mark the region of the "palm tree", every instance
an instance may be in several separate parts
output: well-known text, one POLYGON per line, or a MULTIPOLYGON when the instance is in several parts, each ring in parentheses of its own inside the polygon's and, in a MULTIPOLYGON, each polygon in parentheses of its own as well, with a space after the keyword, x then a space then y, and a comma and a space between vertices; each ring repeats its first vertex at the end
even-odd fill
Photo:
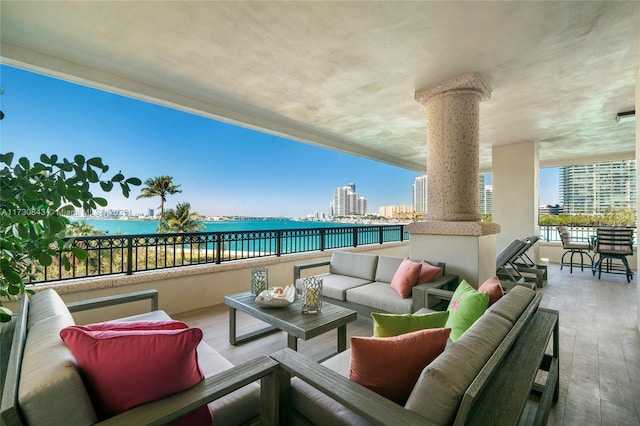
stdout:
MULTIPOLYGON (((205 229, 205 225, 200 220, 200 216, 196 213, 190 211, 190 203, 185 202, 183 203, 178 203, 175 210, 171 209, 167 211, 166 215, 162 218, 159 227, 162 231, 183 233, 190 232, 196 232, 205 229)), ((184 243, 181 246, 181 258, 184 259, 184 243)))
POLYGON ((172 180, 174 178, 170 176, 161 176, 153 178, 148 178, 144 183, 145 187, 141 188, 141 194, 135 199, 147 198, 160 197, 161 201, 160 206, 159 229, 160 231, 160 224, 162 223, 164 214, 164 205, 167 195, 172 195, 183 191, 178 188, 182 185, 175 185, 172 180))
POLYGON ((186 202, 178 203, 175 210, 169 209, 163 219, 165 230, 181 233, 190 232, 196 232, 205 229, 205 225, 200 220, 199 214, 190 210, 190 203, 186 202))

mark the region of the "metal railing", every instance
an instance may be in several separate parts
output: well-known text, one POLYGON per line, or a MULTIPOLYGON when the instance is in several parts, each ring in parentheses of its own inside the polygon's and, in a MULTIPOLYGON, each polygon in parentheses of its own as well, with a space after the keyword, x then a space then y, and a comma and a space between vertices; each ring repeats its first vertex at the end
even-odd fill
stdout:
MULTIPOLYGON (((591 242, 596 237, 597 229, 604 226, 569 226, 572 241, 585 242, 591 242)), ((561 243, 561 238, 556 225, 540 225, 540 239, 547 242, 556 242, 561 243)), ((635 239, 634 244, 635 246, 635 239)))
POLYGON ((403 241, 409 239, 402 225, 377 225, 375 226, 350 226, 330 228, 314 228, 286 230, 271 230, 153 234, 120 235, 114 236, 85 236, 68 238, 72 246, 84 249, 87 254, 86 259, 81 259, 69 253, 59 253, 50 266, 39 268, 32 283, 119 274, 132 274, 136 272, 177 267, 213 263, 218 264, 229 261, 325 250, 391 242, 403 241), (69 263, 70 269, 65 268, 65 262, 69 263))

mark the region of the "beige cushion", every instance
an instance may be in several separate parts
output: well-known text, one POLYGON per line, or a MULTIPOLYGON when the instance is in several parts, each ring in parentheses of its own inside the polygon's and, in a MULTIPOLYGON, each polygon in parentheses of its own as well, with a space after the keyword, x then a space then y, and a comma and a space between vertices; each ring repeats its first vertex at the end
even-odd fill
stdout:
POLYGON ((500 316, 508 320, 513 324, 515 323, 534 297, 536 293, 535 291, 525 287, 517 285, 487 309, 487 311, 500 316))
POLYGON ((427 366, 421 374, 404 407, 423 416, 436 424, 447 425, 453 423, 460 403, 464 394, 479 372, 507 334, 511 328, 511 323, 505 319, 496 315, 483 315, 457 341, 446 348, 444 352, 427 366))
POLYGON ((332 254, 329 273, 343 275, 374 281, 378 257, 375 255, 337 251, 332 254))
MULTIPOLYGON (((346 300, 346 294, 347 290, 367 284, 371 282, 371 280, 342 275, 328 273, 324 274, 316 275, 323 280, 322 290, 323 296, 343 301, 346 300)), ((303 279, 299 279, 295 281, 297 289, 302 290, 303 286, 303 279)))
POLYGON ((74 324, 69 319, 71 315, 56 315, 42 318, 43 312, 34 312, 34 318, 42 319, 30 325, 27 336, 22 365, 18 396, 18 402, 28 425, 92 425, 98 420, 81 377, 76 368, 75 358, 59 336, 60 329, 74 324))
POLYGON ((299 379, 298 377, 294 377, 291 381, 292 391, 292 404, 295 410, 303 416, 312 424, 316 426, 368 426, 370 423, 343 405, 299 379))
POLYGON ((377 266, 375 277, 375 281, 379 282, 383 282, 390 283, 395 273, 402 262, 405 259, 401 257, 379 256, 377 266))
POLYGON ((382 282, 375 282, 348 290, 346 296, 347 301, 364 305, 381 311, 400 314, 407 314, 412 313, 413 303, 411 298, 402 299, 395 290, 391 288, 390 284, 382 282))
POLYGON ((29 301, 28 323, 28 328, 42 320, 57 316, 63 316, 70 325, 74 325, 74 321, 64 302, 56 292, 52 289, 47 289, 32 296, 29 301))

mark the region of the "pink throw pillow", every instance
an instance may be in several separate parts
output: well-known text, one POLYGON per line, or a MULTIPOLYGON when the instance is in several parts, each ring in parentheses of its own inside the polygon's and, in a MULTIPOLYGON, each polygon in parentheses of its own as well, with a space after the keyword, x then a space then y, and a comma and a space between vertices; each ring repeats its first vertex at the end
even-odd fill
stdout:
POLYGON ((421 268, 417 281, 417 285, 433 281, 441 274, 442 268, 432 265, 428 262, 423 260, 420 264, 421 268))
MULTIPOLYGON (((146 330, 142 329, 116 330, 86 330, 87 326, 70 326, 60 331, 61 338, 69 347, 76 360, 91 395, 97 414, 101 420, 111 417, 138 405, 165 397, 191 387, 203 380, 204 376, 198 361, 196 348, 202 339, 203 333, 199 328, 146 330)), ((212 418, 207 406, 203 406, 177 420, 174 424, 211 424, 212 418)))
POLYGON ((421 268, 421 264, 405 258, 396 271, 391 282, 391 288, 395 290, 402 298, 407 298, 411 293, 412 288, 416 285, 421 268))
POLYGON ((488 306, 490 306, 496 302, 504 295, 504 291, 498 277, 494 276, 495 277, 488 278, 478 289, 478 291, 488 293, 489 297, 489 302, 488 306))
POLYGON ((169 330, 184 329, 189 328, 187 324, 183 322, 174 320, 148 320, 146 321, 124 321, 120 322, 116 321, 110 321, 85 325, 75 325, 76 328, 87 331, 105 331, 109 330, 118 331, 147 330, 169 330))
POLYGON ((355 336, 350 338, 351 354, 349 378, 392 401, 401 405, 405 404, 422 370, 441 353, 444 351, 451 329, 447 328, 436 328, 417 331, 393 337, 359 337, 355 336))

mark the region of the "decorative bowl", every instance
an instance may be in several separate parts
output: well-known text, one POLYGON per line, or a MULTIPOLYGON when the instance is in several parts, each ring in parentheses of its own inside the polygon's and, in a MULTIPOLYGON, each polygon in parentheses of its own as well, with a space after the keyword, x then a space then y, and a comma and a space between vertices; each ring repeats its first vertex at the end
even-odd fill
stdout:
POLYGON ((295 301, 296 295, 295 287, 293 285, 285 287, 284 289, 277 287, 273 289, 264 290, 257 296, 255 300, 258 306, 265 308, 276 308, 288 306, 295 301))

